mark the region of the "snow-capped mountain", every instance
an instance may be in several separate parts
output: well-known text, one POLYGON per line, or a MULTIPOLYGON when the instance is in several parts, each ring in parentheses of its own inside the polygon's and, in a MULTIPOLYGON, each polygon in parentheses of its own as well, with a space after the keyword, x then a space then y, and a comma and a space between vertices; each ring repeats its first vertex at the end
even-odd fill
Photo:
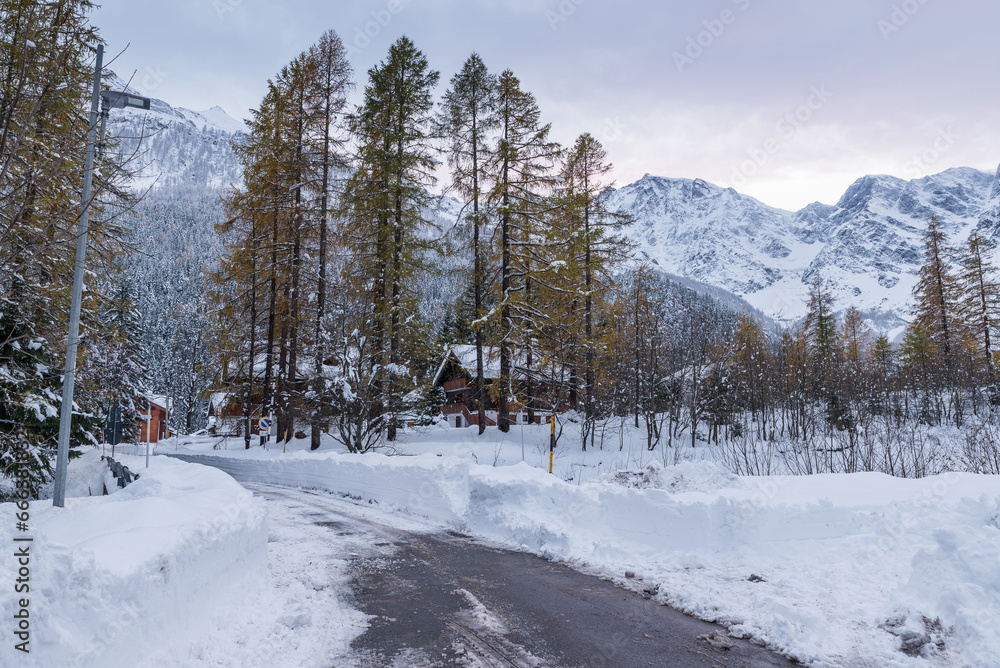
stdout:
MULTIPOLYGON (((1000 241, 1000 171, 995 175, 969 168, 956 168, 909 182, 892 176, 865 176, 854 183, 835 206, 815 203, 795 212, 771 207, 753 198, 700 180, 663 178, 648 175, 609 194, 611 207, 634 214, 637 223, 628 231, 643 256, 667 274, 729 292, 778 322, 790 323, 804 317, 809 286, 816 276, 829 283, 840 309, 857 305, 881 331, 900 332, 908 316, 916 272, 922 261, 922 236, 932 215, 940 219, 953 244, 962 243, 973 230, 1000 241)), ((150 185, 160 192, 186 187, 215 191, 241 181, 240 167, 230 144, 246 127, 217 106, 202 113, 175 107, 153 98, 151 111, 114 110, 110 131, 126 139, 141 136, 141 174, 134 187, 144 189, 150 185)), ((460 204, 447 197, 432 215, 446 231, 454 224, 460 204)), ((110 80, 111 88, 125 88, 121 80, 110 80)))
POLYGON ((792 322, 804 316, 809 285, 817 276, 828 282, 841 309, 855 304, 881 329, 892 332, 902 326, 910 305, 916 272, 922 261, 922 236, 932 216, 938 217, 953 243, 962 243, 975 228, 992 237, 1000 236, 1000 178, 975 169, 957 168, 909 182, 890 176, 865 176, 853 184, 835 206, 815 203, 795 213, 773 208, 747 196, 698 180, 646 177, 609 194, 612 208, 632 213, 637 220, 630 233, 644 256, 665 272, 720 287, 741 297, 777 321, 792 322))
POLYGON ((998 168, 989 199, 981 215, 977 229, 981 235, 986 236, 995 241, 1000 240, 1000 168, 998 168))
MULTIPOLYGON (((151 186, 158 190, 187 186, 199 189, 219 189, 241 181, 239 162, 232 150, 231 141, 246 130, 244 123, 233 118, 218 106, 200 112, 174 107, 161 99, 152 98, 150 110, 118 109, 112 111, 108 133, 121 138, 123 150, 130 152, 139 146, 134 166, 139 168, 139 173, 132 185, 133 189, 144 190, 151 186)), ((113 90, 128 90, 121 80, 112 75, 104 80, 113 90)))

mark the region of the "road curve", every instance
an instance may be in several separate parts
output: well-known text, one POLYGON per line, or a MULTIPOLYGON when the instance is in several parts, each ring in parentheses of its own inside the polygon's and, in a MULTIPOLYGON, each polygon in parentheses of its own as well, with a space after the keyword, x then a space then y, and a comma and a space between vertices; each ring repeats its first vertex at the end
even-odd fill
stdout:
POLYGON ((384 522, 368 507, 351 504, 331 495, 270 485, 247 484, 250 489, 272 502, 292 503, 318 525, 331 530, 331 538, 367 546, 352 561, 353 606, 370 615, 369 628, 353 642, 350 668, 423 668, 452 666, 520 668, 661 667, 784 667, 798 664, 745 640, 729 638, 722 627, 696 619, 598 578, 537 556, 495 548, 456 533, 384 522))

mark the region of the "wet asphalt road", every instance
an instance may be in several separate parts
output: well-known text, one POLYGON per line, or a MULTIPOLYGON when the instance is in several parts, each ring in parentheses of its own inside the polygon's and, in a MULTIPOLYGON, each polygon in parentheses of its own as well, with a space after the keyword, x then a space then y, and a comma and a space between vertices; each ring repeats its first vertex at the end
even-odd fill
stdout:
POLYGON ((536 556, 492 548, 456 535, 414 536, 398 544, 399 550, 390 562, 372 565, 359 563, 355 584, 356 606, 375 616, 368 631, 353 643, 355 648, 368 659, 363 666, 461 666, 658 667, 748 667, 793 666, 792 662, 750 642, 728 638, 720 626, 700 621, 596 577, 586 575, 536 556))
POLYGON ((382 523, 376 510, 347 503, 328 494, 255 484, 247 486, 267 499, 293 503, 312 523, 329 529, 331 539, 361 546, 351 561, 353 606, 372 616, 367 630, 351 644, 355 655, 341 668, 520 667, 587 668, 678 667, 718 668, 792 666, 798 664, 745 640, 729 638, 721 626, 701 621, 609 582, 533 555, 499 549, 455 533, 426 528, 411 530, 393 521, 382 523))

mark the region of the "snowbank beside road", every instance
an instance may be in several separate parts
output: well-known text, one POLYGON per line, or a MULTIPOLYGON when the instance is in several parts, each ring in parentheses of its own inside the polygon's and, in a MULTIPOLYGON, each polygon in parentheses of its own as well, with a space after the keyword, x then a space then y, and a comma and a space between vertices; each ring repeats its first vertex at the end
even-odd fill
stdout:
POLYGON ((503 467, 480 466, 455 457, 278 453, 255 450, 195 456, 190 460, 216 464, 239 479, 319 488, 391 509, 405 510, 489 539, 610 575, 693 614, 727 624, 735 635, 751 636, 814 666, 991 666, 1000 652, 1000 478, 955 473, 916 481, 871 474, 756 478, 738 478, 706 461, 665 468, 656 465, 612 482, 570 484, 525 464, 503 467))
POLYGON ((165 453, 189 462, 214 466, 242 482, 268 482, 326 490, 359 500, 376 501, 387 507, 408 511, 437 521, 458 524, 463 521, 469 501, 469 485, 470 467, 466 460, 453 457, 440 457, 430 454, 402 457, 371 453, 364 455, 313 454, 304 452, 285 454, 275 451, 252 450, 227 452, 223 455, 165 453))
MULTIPOLYGON (((31 628, 30 655, 15 650, 9 638, 0 647, 0 666, 136 666, 144 656, 167 648, 172 639, 200 625, 219 605, 234 606, 267 582, 267 526, 265 505, 221 472, 165 458, 154 458, 148 470, 140 458, 120 457, 122 462, 142 477, 113 495, 67 499, 66 507, 59 510, 46 501, 32 503, 30 531, 17 536, 31 536, 30 602, 31 628)), ((12 503, 0 505, 0 537, 6 549, 15 544, 15 510, 12 503)), ((10 558, 0 560, 0 581, 6 590, 4 611, 11 610, 16 564, 10 558)))

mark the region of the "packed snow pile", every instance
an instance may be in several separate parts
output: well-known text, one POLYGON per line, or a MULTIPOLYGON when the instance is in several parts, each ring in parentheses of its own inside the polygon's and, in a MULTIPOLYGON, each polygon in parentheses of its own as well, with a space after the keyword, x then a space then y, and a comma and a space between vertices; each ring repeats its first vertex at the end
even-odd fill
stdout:
MULTIPOLYGON (((62 510, 43 500, 30 504, 30 533, 16 532, 14 503, 0 504, 0 535, 6 547, 24 545, 12 539, 30 535, 30 591, 21 595, 30 600, 30 655, 15 650, 13 642, 5 642, 0 650, 0 666, 135 666, 143 656, 163 650, 166 643, 204 622, 220 606, 235 606, 267 582, 267 522, 265 505, 220 471, 158 456, 147 470, 139 457, 120 457, 121 462, 142 476, 129 486, 107 496, 68 498, 62 510)), ((17 566, 12 558, 0 561, 0 582, 15 583, 17 566)), ((91 462, 84 460, 79 468, 81 479, 93 476, 91 462)))
POLYGON ((619 472, 595 483, 569 483, 527 464, 491 467, 450 456, 421 455, 405 457, 298 452, 285 454, 255 450, 227 452, 227 456, 188 455, 193 461, 214 462, 239 479, 321 488, 361 503, 418 514, 484 538, 611 576, 662 601, 729 627, 732 635, 753 637, 812 666, 988 666, 1000 652, 1000 478, 967 474, 950 474, 919 480, 898 479, 879 474, 740 478, 707 461, 665 466, 654 462, 629 474, 619 472))
MULTIPOLYGON (((66 486, 66 497, 101 496, 105 494, 114 494, 120 489, 115 478, 107 464, 102 458, 101 450, 93 448, 88 450, 79 457, 73 460, 67 471, 66 486)), ((42 490, 42 499, 52 499, 52 486, 50 485, 42 490)))

